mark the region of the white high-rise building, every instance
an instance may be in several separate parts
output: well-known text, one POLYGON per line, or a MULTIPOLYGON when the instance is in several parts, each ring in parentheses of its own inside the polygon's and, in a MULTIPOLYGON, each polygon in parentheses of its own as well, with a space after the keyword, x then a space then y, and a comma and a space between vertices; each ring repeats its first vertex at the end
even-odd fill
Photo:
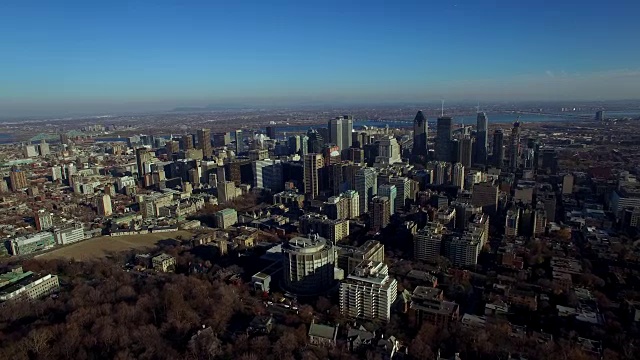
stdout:
POLYGON ((347 199, 347 203, 348 213, 347 218, 352 219, 356 219, 361 215, 360 210, 359 202, 360 198, 357 191, 353 190, 348 190, 341 195, 347 199))
POLYGON ((330 142, 338 146, 341 152, 345 151, 351 147, 352 143, 353 120, 351 116, 341 116, 330 120, 328 126, 329 130, 330 142))
POLYGON ((405 177, 392 177, 389 182, 396 187, 396 198, 394 202, 395 209, 394 211, 396 212, 403 209, 405 205, 406 200, 410 198, 411 188, 409 183, 409 179, 405 177))
POLYGON ((282 163, 280 160, 275 160, 265 159, 263 160, 258 160, 253 162, 254 177, 253 186, 260 188, 269 189, 276 193, 284 190, 283 172, 282 163))
POLYGON ((389 321, 391 313, 391 305, 395 302, 397 295, 397 281, 388 275, 388 266, 382 262, 374 261, 364 261, 355 268, 354 272, 347 277, 340 285, 339 295, 340 309, 342 314, 348 317, 356 319, 389 321))
POLYGON ((460 163, 456 163, 453 167, 453 174, 452 179, 453 185, 460 189, 464 189, 465 173, 465 167, 460 163))
POLYGON ((62 168, 59 166, 53 166, 51 169, 52 180, 55 181, 59 179, 63 179, 63 177, 62 168))

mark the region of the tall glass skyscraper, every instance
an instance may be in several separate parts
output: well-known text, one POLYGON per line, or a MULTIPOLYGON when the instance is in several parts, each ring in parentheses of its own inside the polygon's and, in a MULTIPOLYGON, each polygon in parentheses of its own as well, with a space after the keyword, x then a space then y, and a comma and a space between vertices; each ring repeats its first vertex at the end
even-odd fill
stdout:
POLYGON ((427 144, 428 130, 427 119, 422 111, 418 111, 414 119, 413 126, 413 149, 412 151, 413 155, 427 155, 427 144))
POLYGON ((451 162, 453 153, 452 148, 452 127, 453 119, 450 117, 441 117, 437 119, 437 128, 435 150, 435 156, 437 161, 451 162))
POLYGON ((479 112, 477 115, 476 140, 475 145, 475 164, 487 165, 488 134, 488 118, 485 112, 479 112))

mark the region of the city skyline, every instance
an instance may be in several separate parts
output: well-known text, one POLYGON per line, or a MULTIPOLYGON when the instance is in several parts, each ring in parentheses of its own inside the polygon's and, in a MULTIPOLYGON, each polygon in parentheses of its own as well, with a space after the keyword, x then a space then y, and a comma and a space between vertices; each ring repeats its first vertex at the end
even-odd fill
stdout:
POLYGON ((444 98, 452 101, 607 100, 640 98, 640 50, 632 45, 638 33, 633 18, 640 6, 629 2, 604 6, 592 4, 554 4, 554 8, 499 2, 492 7, 467 1, 427 4, 411 0, 398 5, 377 1, 343 3, 301 4, 292 2, 228 4, 197 2, 191 5, 108 2, 101 4, 67 1, 60 4, 4 4, 0 13, 0 38, 8 55, 1 61, 0 74, 5 86, 0 89, 0 112, 8 116, 52 115, 79 112, 165 111, 180 106, 205 106, 211 104, 238 104, 359 103, 429 101, 444 98), (617 19, 606 26, 597 26, 603 18, 617 19))

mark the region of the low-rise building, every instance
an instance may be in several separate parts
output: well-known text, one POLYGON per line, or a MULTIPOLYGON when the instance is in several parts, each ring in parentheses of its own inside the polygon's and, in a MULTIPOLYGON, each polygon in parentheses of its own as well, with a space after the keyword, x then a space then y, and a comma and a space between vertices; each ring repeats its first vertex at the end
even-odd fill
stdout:
POLYGON ((48 295, 56 291, 59 287, 58 276, 50 274, 40 276, 30 271, 23 272, 22 267, 18 267, 9 272, 0 275, 0 301, 15 300, 31 300, 40 298, 48 295))
POLYGON ((13 239, 9 240, 9 246, 11 250, 11 255, 22 255, 32 253, 38 251, 45 250, 55 246, 55 241, 53 233, 49 232, 41 232, 31 235, 18 237, 13 239))
POLYGON ((338 325, 334 326, 325 325, 319 324, 312 322, 309 329, 308 333, 309 339, 309 343, 314 346, 318 346, 322 347, 331 348, 335 347, 338 331, 338 325))
POLYGON ((453 321, 457 321, 459 314, 459 306, 454 302, 445 301, 443 295, 443 291, 437 288, 422 286, 417 286, 414 290, 411 296, 411 303, 410 308, 416 312, 416 320, 419 325, 426 322, 435 326, 443 326, 453 321))
POLYGON ((85 237, 83 225, 80 223, 76 223, 71 226, 61 229, 54 229, 54 237, 57 244, 61 245, 65 245, 73 243, 84 240, 85 237))
POLYGON ((162 272, 169 272, 175 270, 176 260, 175 258, 167 254, 161 254, 152 258, 152 264, 155 271, 162 272))

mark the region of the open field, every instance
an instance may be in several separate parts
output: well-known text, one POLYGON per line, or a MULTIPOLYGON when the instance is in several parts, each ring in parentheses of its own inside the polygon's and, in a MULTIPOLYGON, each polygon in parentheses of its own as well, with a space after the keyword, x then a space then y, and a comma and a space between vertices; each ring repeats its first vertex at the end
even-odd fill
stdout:
POLYGON ((176 232, 156 233, 122 236, 117 237, 103 236, 87 240, 57 249, 35 257, 39 259, 50 259, 73 258, 77 260, 86 260, 96 258, 104 257, 112 252, 126 251, 132 249, 139 249, 150 248, 156 245, 159 241, 169 239, 174 239, 179 236, 186 238, 190 238, 192 234, 187 231, 174 231, 176 232))

